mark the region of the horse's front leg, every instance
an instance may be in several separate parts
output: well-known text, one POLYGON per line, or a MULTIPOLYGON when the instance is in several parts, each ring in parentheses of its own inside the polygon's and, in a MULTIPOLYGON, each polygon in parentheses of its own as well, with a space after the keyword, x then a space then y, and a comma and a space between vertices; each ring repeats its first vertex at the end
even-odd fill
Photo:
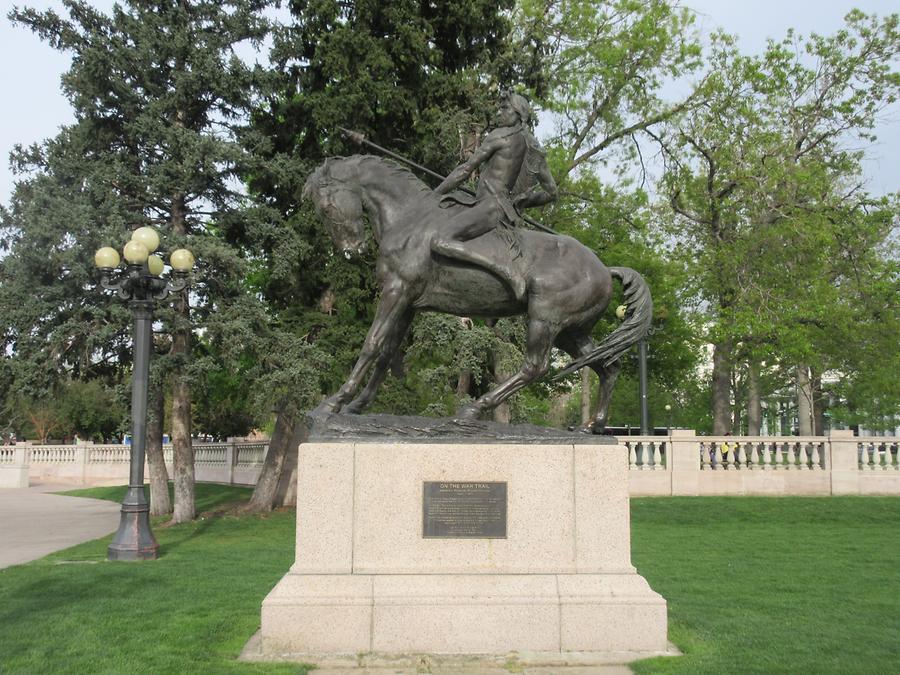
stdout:
POLYGON ((378 389, 386 377, 391 364, 395 357, 408 331, 415 313, 410 307, 400 318, 396 327, 376 361, 374 368, 364 389, 354 400, 341 410, 345 413, 356 414, 360 413, 371 404, 375 397, 378 389))
POLYGON ((328 413, 339 412, 344 405, 353 398, 364 382, 366 374, 372 365, 390 345, 394 335, 402 326, 402 318, 409 309, 409 302, 401 284, 396 286, 385 288, 376 310, 375 318, 368 332, 359 356, 347 380, 335 394, 325 399, 316 409, 316 413, 328 413))

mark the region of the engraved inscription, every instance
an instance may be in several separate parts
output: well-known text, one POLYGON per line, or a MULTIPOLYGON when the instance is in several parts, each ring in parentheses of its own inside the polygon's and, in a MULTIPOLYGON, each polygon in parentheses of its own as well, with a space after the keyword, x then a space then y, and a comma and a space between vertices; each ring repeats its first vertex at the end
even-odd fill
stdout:
POLYGON ((507 482, 436 481, 424 483, 423 516, 423 538, 507 538, 507 482))

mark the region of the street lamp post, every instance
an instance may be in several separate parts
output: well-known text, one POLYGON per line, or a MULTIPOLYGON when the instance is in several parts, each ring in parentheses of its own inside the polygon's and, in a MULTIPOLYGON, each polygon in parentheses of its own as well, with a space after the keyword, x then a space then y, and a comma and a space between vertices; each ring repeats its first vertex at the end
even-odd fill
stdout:
POLYGON ((667 414, 667 436, 671 435, 672 423, 672 405, 667 403, 665 406, 665 410, 667 414))
POLYGON ((101 284, 104 289, 115 291, 120 298, 129 302, 133 319, 134 360, 132 383, 132 439, 129 486, 122 504, 119 528, 108 549, 107 560, 140 560, 157 559, 158 545, 151 530, 149 519, 149 505, 144 494, 144 469, 147 421, 147 404, 152 333, 153 310, 155 301, 165 299, 169 294, 182 291, 188 284, 187 276, 194 263, 193 255, 187 249, 178 249, 171 254, 170 263, 172 270, 168 279, 161 278, 165 264, 159 256, 151 255, 159 246, 159 236, 153 228, 141 227, 134 231, 123 251, 126 262, 124 269, 119 267, 120 260, 118 252, 110 247, 100 248, 95 255, 95 262, 101 273, 101 284))

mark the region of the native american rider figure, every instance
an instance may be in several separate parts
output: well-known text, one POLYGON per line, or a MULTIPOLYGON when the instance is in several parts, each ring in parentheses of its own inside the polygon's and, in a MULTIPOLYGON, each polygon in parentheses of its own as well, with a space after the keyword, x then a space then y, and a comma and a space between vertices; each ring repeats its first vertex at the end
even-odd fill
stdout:
MULTIPOLYGON (((432 250, 442 255, 481 266, 491 271, 509 283, 517 300, 522 300, 526 292, 526 280, 514 265, 512 252, 507 260, 492 259, 466 243, 498 227, 511 228, 521 223, 520 209, 544 205, 557 197, 557 187, 549 171, 544 153, 530 130, 531 112, 528 100, 508 90, 502 94, 496 119, 499 126, 488 133, 472 157, 452 171, 434 191, 443 196, 456 189, 478 168, 480 173, 474 202, 458 212, 432 241, 432 250)), ((443 198, 445 203, 468 203, 457 194, 443 198)))

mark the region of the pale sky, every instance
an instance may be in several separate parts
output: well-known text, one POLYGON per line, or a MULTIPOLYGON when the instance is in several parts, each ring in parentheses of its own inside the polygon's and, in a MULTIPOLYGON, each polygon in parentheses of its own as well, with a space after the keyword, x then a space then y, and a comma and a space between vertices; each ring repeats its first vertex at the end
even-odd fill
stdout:
MULTIPOLYGON (((68 67, 70 56, 54 50, 25 28, 12 26, 5 16, 14 5, 61 9, 59 0, 23 0, 19 2, 0 0, 4 15, 0 20, 0 91, 5 92, 0 128, 0 202, 7 203, 12 190, 14 178, 8 167, 8 154, 15 143, 30 144, 54 136, 61 126, 73 122, 72 110, 60 91, 60 76, 68 67)), ((762 51, 768 36, 779 40, 791 26, 804 35, 814 31, 826 35, 842 27, 844 15, 854 6, 868 13, 883 15, 900 11, 900 0, 684 0, 684 4, 698 11, 698 23, 705 35, 719 28, 739 36, 741 49, 748 54, 762 51)), ((870 191, 880 195, 900 188, 900 105, 895 104, 876 131, 879 141, 868 149, 865 169, 870 191)), ((113 0, 96 0, 91 4, 106 11, 113 6, 113 0)))

